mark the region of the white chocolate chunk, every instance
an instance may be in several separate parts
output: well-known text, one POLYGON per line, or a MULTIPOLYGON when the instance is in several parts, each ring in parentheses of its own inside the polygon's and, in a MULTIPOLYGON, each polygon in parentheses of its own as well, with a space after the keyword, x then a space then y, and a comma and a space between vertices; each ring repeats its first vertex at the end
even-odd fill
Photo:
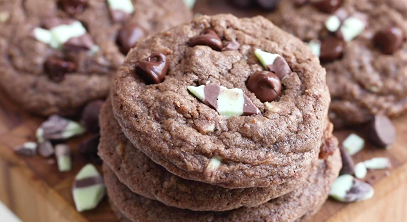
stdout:
POLYGON ((272 53, 265 52, 259 49, 255 49, 255 54, 256 56, 264 67, 267 68, 268 68, 268 65, 272 65, 276 59, 276 58, 280 56, 281 55, 276 54, 272 54, 272 53))
POLYGON ((348 17, 343 23, 340 29, 341 32, 345 41, 348 42, 352 40, 358 36, 364 29, 366 25, 365 22, 360 19, 353 17, 348 17))
POLYGON ((313 53, 317 56, 319 57, 320 56, 321 48, 321 42, 318 40, 313 40, 309 42, 308 45, 313 53))
POLYGON ((243 114, 244 102, 244 94, 242 90, 237 88, 233 89, 228 89, 224 87, 220 86, 220 92, 218 98, 217 105, 217 109, 218 113, 227 117, 234 116, 234 115, 239 116, 243 114))
POLYGON ((35 28, 34 31, 34 37, 39 41, 47 44, 51 44, 53 40, 52 33, 48 30, 40 28, 35 28))
POLYGON ((329 17, 325 22, 325 27, 331 32, 335 32, 340 28, 341 22, 339 18, 337 16, 333 15, 329 17))
POLYGON ((10 15, 8 12, 4 11, 2 12, 0 12, 0 22, 2 23, 7 21, 10 15))
POLYGON ((59 46, 63 45, 66 41, 67 42, 70 38, 79 37, 86 34, 86 30, 79 21, 76 21, 69 25, 60 25, 51 29, 50 31, 55 42, 57 42, 59 46))
POLYGON ((355 134, 350 134, 343 142, 343 144, 342 144, 346 151, 351 155, 353 155, 357 153, 364 148, 365 142, 362 138, 355 134))
POLYGON ((218 169, 221 164, 222 158, 218 156, 216 156, 212 158, 209 163, 206 169, 207 172, 213 171, 217 169, 218 169))
POLYGON ((356 178, 361 179, 365 178, 367 173, 367 169, 364 163, 365 162, 361 162, 357 164, 356 164, 354 169, 354 173, 356 178))
POLYGON ((187 88, 190 93, 191 93, 196 97, 202 101, 205 101, 205 85, 203 85, 196 87, 192 86, 188 86, 187 88))
POLYGON ((114 10, 120 10, 125 12, 129 14, 133 13, 134 12, 134 8, 133 4, 131 0, 108 0, 109 7, 114 10))
POLYGON ((387 169, 391 168, 391 163, 389 159, 390 158, 380 157, 376 157, 378 158, 373 158, 369 160, 364 161, 364 165, 365 165, 367 169, 373 169, 371 170, 380 169, 387 169))
POLYGON ((196 0, 183 0, 185 4, 186 5, 190 8, 192 9, 194 7, 196 0))

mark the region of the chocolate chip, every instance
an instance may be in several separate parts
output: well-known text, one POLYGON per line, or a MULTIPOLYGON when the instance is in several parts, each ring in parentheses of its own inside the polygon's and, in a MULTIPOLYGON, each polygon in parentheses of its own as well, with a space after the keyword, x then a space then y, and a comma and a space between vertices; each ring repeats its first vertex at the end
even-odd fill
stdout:
POLYGON ((145 36, 145 30, 139 26, 135 24, 127 24, 121 28, 118 34, 117 41, 123 54, 127 54, 130 50, 130 49, 134 47, 139 40, 145 36))
POLYGON ((128 13, 124 11, 116 9, 110 9, 110 12, 113 22, 118 23, 123 23, 130 19, 131 14, 128 13))
POLYGON ((320 11, 323 12, 328 13, 332 13, 336 11, 339 7, 342 1, 343 0, 311 0, 311 4, 320 11))
POLYGON ((321 62, 331 62, 339 58, 343 55, 345 44, 343 40, 339 38, 335 37, 328 37, 321 41, 321 45, 320 58, 321 62))
POLYGON ((44 68, 48 76, 51 80, 56 82, 60 82, 63 80, 66 73, 71 73, 75 71, 76 71, 76 64, 74 63, 57 58, 52 58, 52 57, 47 59, 44 65, 44 68))
POLYGON ((239 49, 240 47, 240 43, 238 43, 234 38, 232 41, 228 42, 226 46, 221 50, 224 51, 234 51, 239 49))
POLYGON ((69 50, 90 50, 95 45, 93 41, 91 36, 88 34, 86 34, 79 37, 75 37, 71 38, 66 42, 63 45, 64 49, 69 50))
POLYGON ((271 72, 274 72, 281 80, 283 79, 292 72, 291 69, 286 61, 283 57, 279 56, 274 60, 273 64, 267 66, 271 72))
POLYGON ((230 0, 229 2, 233 5, 239 8, 247 8, 251 6, 253 2, 252 0, 230 0))
POLYGON ((98 155, 98 147, 100 139, 100 135, 94 135, 81 143, 78 147, 78 152, 88 159, 88 160, 93 161, 98 163, 102 163, 102 161, 98 155))
POLYGON ((220 51, 223 47, 222 41, 221 40, 217 34, 213 30, 209 29, 205 29, 201 34, 195 37, 191 38, 191 39, 188 46, 193 47, 197 45, 204 45, 208 46, 214 50, 220 51))
POLYGON ((47 158, 53 155, 55 152, 54 148, 51 142, 49 141, 44 141, 38 145, 38 151, 39 155, 45 158, 47 158))
POLYGON ((82 13, 88 4, 88 0, 59 0, 60 5, 64 11, 71 15, 79 14, 82 13))
POLYGON ((396 139, 396 131, 390 119, 386 116, 380 115, 376 115, 373 119, 369 124, 368 129, 368 134, 369 140, 377 146, 380 147, 385 147, 390 145, 394 143, 396 139))
POLYGON ((396 51, 401 48, 402 45, 404 40, 404 36, 403 32, 400 28, 396 27, 392 27, 382 30, 378 31, 375 35, 373 39, 374 44, 382 53, 387 54, 392 54, 396 51))
POLYGON ((262 9, 265 10, 270 11, 276 8, 276 7, 281 0, 256 0, 257 5, 262 9))
POLYGON ((138 62, 135 69, 136 73, 137 74, 143 78, 147 83, 148 84, 156 84, 160 83, 164 80, 166 75, 168 71, 168 64, 167 59, 165 55, 161 53, 153 53, 153 54, 149 56, 146 60, 138 62))
POLYGON ((282 85, 280 80, 278 76, 271 72, 265 71, 260 71, 262 72, 257 72, 250 76, 247 83, 247 88, 256 95, 257 98, 262 102, 269 102, 273 101, 280 96, 282 88, 282 85))
POLYGON ((296 7, 300 7, 305 5, 309 3, 309 0, 295 0, 294 3, 294 4, 296 7))
POLYGON ((340 172, 341 175, 345 174, 349 174, 351 175, 353 174, 355 169, 355 165, 353 160, 350 154, 341 146, 339 146, 340 151, 342 160, 342 168, 340 172))
POLYGON ((98 100, 90 102, 86 105, 83 112, 82 113, 81 122, 89 132, 96 133, 100 132, 99 131, 99 114, 101 109, 104 102, 103 100, 98 100))

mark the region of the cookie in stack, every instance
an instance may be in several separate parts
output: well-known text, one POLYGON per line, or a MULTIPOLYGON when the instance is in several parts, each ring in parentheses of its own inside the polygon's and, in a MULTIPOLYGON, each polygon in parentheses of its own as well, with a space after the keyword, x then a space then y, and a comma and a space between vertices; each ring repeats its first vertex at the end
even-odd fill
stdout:
POLYGON ((404 113, 407 109, 407 71, 406 67, 407 61, 407 42, 405 36, 407 36, 407 0, 354 0, 332 1, 305 1, 301 4, 295 0, 285 0, 280 2, 278 10, 270 16, 271 20, 281 28, 308 43, 316 55, 318 55, 327 71, 327 82, 332 98, 329 115, 336 128, 364 124, 370 121, 375 121, 375 116, 383 115, 391 117, 404 113))
POLYGON ((189 21, 192 17, 191 10, 185 6, 182 0, 163 0, 159 1, 141 0, 82 0, 78 1, 60 0, 15 0, 15 1, 0 1, 0 86, 10 97, 14 101, 23 108, 39 115, 48 116, 53 114, 68 115, 75 115, 90 101, 107 97, 109 90, 112 76, 121 65, 128 50, 136 44, 138 40, 152 33, 165 30, 177 24, 189 21))
POLYGON ((332 125, 328 120, 327 115, 330 99, 325 79, 325 71, 320 65, 318 59, 304 43, 281 30, 262 17, 239 19, 231 15, 200 16, 191 22, 154 35, 140 42, 129 53, 124 63, 115 77, 110 98, 102 109, 100 118, 102 134, 98 153, 104 161, 105 182, 112 207, 122 221, 293 221, 313 215, 326 200, 331 185, 338 175, 341 165, 336 139, 332 134, 332 125))

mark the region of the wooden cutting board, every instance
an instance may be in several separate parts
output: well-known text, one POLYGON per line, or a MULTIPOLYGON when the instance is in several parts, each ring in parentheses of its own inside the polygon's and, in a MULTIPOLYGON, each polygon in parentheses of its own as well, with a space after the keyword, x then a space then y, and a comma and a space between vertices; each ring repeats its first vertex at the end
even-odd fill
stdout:
MULTIPOLYGON (((77 145, 85 137, 70 139, 69 144, 73 149, 73 170, 67 173, 59 172, 53 158, 45 159, 39 156, 31 157, 26 157, 15 154, 11 148, 28 141, 35 141, 35 131, 44 119, 33 116, 21 110, 15 105, 0 90, 0 199, 25 222, 112 222, 116 220, 105 198, 98 207, 94 210, 83 213, 76 212, 71 193, 71 189, 74 177, 77 173, 87 162, 83 157, 76 152, 77 145)), ((373 184, 375 189, 375 196, 370 200, 352 204, 344 204, 328 200, 320 212, 310 220, 318 222, 327 221, 384 221, 399 222, 406 221, 407 213, 407 115, 394 120, 398 134, 397 141, 390 150, 375 149, 368 144, 362 152, 355 155, 356 162, 379 156, 390 157, 393 167, 390 171, 377 171, 369 172, 366 180, 373 184)), ((335 133, 341 141, 352 131, 348 130, 335 133)))

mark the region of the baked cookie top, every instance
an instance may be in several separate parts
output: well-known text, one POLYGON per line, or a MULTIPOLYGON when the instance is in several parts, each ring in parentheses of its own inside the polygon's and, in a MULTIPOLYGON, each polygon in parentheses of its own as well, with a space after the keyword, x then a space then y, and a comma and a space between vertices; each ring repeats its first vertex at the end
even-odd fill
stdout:
POLYGON ((302 173, 307 172, 318 154, 322 136, 327 124, 326 117, 330 99, 325 78, 325 71, 320 65, 318 59, 304 43, 281 30, 262 17, 247 19, 239 19, 231 15, 218 15, 213 17, 203 16, 194 19, 191 23, 178 26, 168 31, 157 34, 139 43, 129 54, 115 77, 113 88, 111 92, 114 114, 128 139, 154 161, 180 177, 223 186, 228 188, 263 187, 279 184, 298 178, 302 173))
POLYGON ((320 160, 318 164, 302 186, 292 192, 256 207, 248 208, 244 207, 230 211, 220 212, 197 212, 169 207, 157 201, 151 200, 131 192, 125 185, 120 182, 112 171, 105 165, 103 167, 105 181, 110 202, 113 204, 113 208, 117 209, 132 221, 145 221, 147 217, 151 221, 167 221, 171 222, 180 221, 209 221, 207 222, 236 221, 240 222, 247 221, 295 221, 305 216, 311 215, 318 211, 328 196, 332 184, 338 176, 341 165, 339 150, 337 149, 334 155, 326 160, 320 160))
POLYGON ((296 0, 287 0, 280 3, 278 10, 270 17, 273 22, 284 30, 298 37, 309 44, 320 57, 323 64, 327 71, 327 81, 332 99, 330 110, 330 118, 337 127, 360 124, 370 121, 374 115, 384 115, 393 116, 403 113, 407 108, 407 51, 407 0, 349 0, 335 1, 336 5, 330 5, 324 4, 329 1, 312 2, 301 5, 296 0))
POLYGON ((24 108, 41 115, 61 114, 66 115, 74 114, 89 101, 107 96, 111 77, 124 60, 124 55, 139 39, 157 31, 162 31, 180 23, 188 21, 192 18, 191 12, 184 4, 182 0, 165 0, 161 1, 139 0, 122 0, 118 1, 106 0, 77 0, 73 1, 61 0, 17 0, 0 2, 0 86, 17 102, 24 108))

